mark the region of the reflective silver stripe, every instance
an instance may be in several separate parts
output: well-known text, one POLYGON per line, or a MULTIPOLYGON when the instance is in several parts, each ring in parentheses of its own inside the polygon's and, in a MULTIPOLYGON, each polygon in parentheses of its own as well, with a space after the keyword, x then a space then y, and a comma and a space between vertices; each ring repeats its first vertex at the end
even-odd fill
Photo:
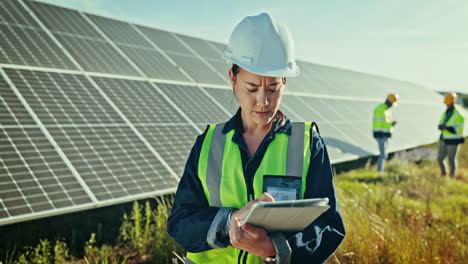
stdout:
POLYGON ((385 118, 375 117, 372 119, 375 121, 386 121, 385 118))
POLYGON ((196 263, 187 258, 185 261, 185 264, 196 264, 196 263))
POLYGON ((374 132, 390 132, 390 129, 373 129, 374 132))
POLYGON ((217 124, 213 133, 210 148, 208 159, 206 178, 206 182, 208 190, 210 194, 210 202, 211 206, 222 207, 220 196, 220 184, 222 172, 223 158, 225 142, 226 136, 222 132, 224 126, 224 122, 223 124, 217 124))
POLYGON ((287 159, 286 164, 286 176, 293 176, 302 177, 303 171, 303 164, 304 158, 303 154, 304 148, 304 136, 305 124, 300 122, 293 122, 291 128, 291 135, 288 139, 287 159))
POLYGON ((445 139, 461 139, 464 137, 461 135, 444 135, 443 133, 442 138, 445 139))

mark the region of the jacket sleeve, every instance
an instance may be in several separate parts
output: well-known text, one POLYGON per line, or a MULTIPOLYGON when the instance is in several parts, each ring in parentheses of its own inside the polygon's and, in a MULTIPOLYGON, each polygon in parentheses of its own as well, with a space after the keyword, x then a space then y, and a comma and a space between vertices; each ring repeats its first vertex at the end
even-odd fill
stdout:
POLYGON ((220 210, 218 207, 210 207, 205 197, 202 185, 198 177, 198 162, 202 145, 206 132, 198 137, 192 149, 188 159, 186 165, 183 175, 179 183, 172 209, 167 224, 167 231, 186 251, 195 253, 212 249, 207 241, 208 232, 213 221, 220 210))
POLYGON ((306 189, 304 198, 321 198, 328 197, 330 208, 303 231, 296 233, 290 233, 288 241, 292 249, 291 263, 323 263, 331 256, 341 243, 345 236, 345 229, 335 193, 332 170, 326 147, 323 140, 316 131, 312 131, 311 159, 307 177, 306 189))

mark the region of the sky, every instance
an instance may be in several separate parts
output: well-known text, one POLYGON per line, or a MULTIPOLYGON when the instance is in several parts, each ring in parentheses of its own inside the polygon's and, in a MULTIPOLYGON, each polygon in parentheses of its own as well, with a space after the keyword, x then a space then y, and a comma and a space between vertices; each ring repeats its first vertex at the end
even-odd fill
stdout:
POLYGON ((161 29, 224 43, 228 42, 230 34, 237 23, 247 16, 267 11, 280 22, 287 25, 294 38, 296 46, 296 57, 310 62, 333 66, 414 82, 435 90, 461 92, 468 94, 468 0, 362 0, 358 1, 332 0, 293 0, 289 1, 265 0, 234 0, 230 1, 220 0, 70 0, 40 0, 45 2, 161 29))

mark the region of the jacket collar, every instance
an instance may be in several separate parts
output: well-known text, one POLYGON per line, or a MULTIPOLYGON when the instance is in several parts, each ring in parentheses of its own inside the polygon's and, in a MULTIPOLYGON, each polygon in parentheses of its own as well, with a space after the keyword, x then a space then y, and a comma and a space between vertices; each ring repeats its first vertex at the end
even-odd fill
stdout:
MULTIPOLYGON (((228 121, 224 125, 222 133, 225 134, 229 132, 234 129, 242 135, 244 132, 244 130, 242 122, 241 112, 241 108, 239 108, 235 115, 228 121)), ((291 122, 288 117, 285 116, 286 121, 284 125, 280 127, 281 120, 275 120, 270 132, 277 133, 287 133, 285 134, 291 135, 291 122)))

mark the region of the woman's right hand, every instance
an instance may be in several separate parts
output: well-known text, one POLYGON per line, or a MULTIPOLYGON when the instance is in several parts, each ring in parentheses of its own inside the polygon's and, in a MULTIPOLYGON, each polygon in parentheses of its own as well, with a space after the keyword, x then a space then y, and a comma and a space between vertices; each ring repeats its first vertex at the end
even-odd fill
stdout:
POLYGON ((261 201, 264 202, 274 201, 274 199, 269 193, 263 193, 258 199, 250 201, 249 203, 239 210, 231 214, 230 228, 229 233, 232 246, 258 256, 264 257, 275 256, 276 252, 272 241, 264 229, 255 227, 251 225, 243 223, 243 221, 252 206, 256 203, 261 201))

